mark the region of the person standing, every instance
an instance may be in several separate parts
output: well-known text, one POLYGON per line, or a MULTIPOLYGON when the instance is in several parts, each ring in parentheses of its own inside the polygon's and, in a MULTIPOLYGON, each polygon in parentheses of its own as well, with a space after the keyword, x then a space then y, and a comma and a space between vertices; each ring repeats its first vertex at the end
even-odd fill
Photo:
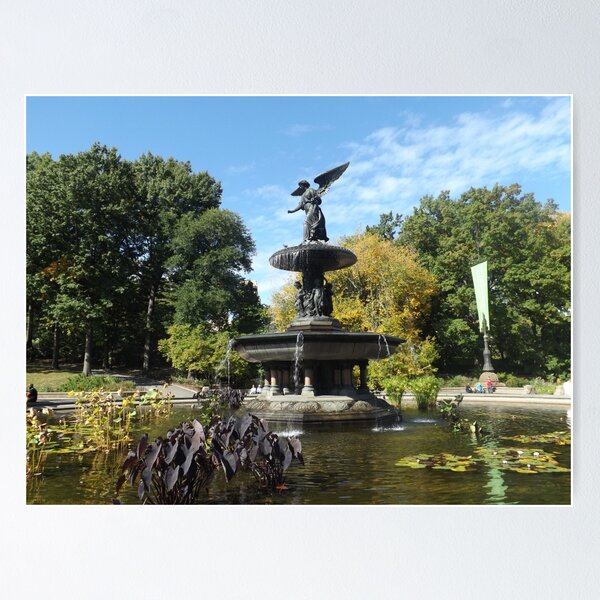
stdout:
POLYGON ((494 392, 493 382, 491 378, 492 377, 488 377, 487 382, 487 393, 490 394, 494 392))

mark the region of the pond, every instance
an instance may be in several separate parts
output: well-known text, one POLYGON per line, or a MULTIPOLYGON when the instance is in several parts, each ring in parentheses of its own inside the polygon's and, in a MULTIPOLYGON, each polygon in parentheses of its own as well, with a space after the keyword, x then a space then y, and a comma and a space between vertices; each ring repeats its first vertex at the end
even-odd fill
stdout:
MULTIPOLYGON (((270 429, 282 435, 297 435, 301 439, 305 464, 293 463, 286 473, 287 490, 281 493, 266 493, 258 489, 254 479, 247 473, 237 475, 228 485, 219 471, 209 487, 206 504, 355 504, 418 504, 571 504, 571 472, 522 473, 504 470, 488 464, 466 472, 444 470, 403 468, 396 465, 399 459, 418 454, 450 453, 461 456, 471 456, 479 448, 498 449, 519 446, 526 450, 535 448, 554 453, 559 466, 570 468, 571 459, 570 446, 551 443, 519 444, 505 438, 517 435, 533 435, 570 430, 566 406, 463 405, 460 416, 480 422, 486 431, 479 439, 474 435, 451 432, 437 413, 405 409, 401 423, 386 428, 362 425, 291 425, 272 424, 270 429)), ((31 504, 109 504, 114 496, 114 488, 125 451, 107 453, 91 453, 78 456, 68 454, 48 456, 43 474, 28 481, 27 502, 31 504)), ((133 435, 136 441, 142 432, 149 432, 150 440, 163 434, 171 427, 195 416, 192 408, 175 407, 171 415, 159 423, 144 426, 133 435)), ((126 483, 118 497, 124 504, 139 504, 136 491, 126 483)))

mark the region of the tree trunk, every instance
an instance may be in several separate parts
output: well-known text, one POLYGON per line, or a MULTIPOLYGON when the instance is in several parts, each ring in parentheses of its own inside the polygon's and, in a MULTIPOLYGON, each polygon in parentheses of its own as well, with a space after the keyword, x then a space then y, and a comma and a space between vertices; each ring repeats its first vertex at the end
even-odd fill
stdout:
POLYGON ((92 363, 92 328, 88 325, 86 329, 85 348, 84 360, 83 369, 83 375, 87 376, 91 375, 92 369, 91 365, 92 363))
POLYGON ((57 370, 59 369, 59 347, 60 333, 59 324, 57 320, 54 325, 53 340, 52 368, 52 369, 57 370))
POLYGON ((148 373, 150 367, 150 363, 152 339, 152 324, 156 295, 156 285, 152 284, 149 296, 145 327, 145 339, 143 357, 143 363, 142 370, 144 374, 148 373))
POLYGON ((110 336, 106 335, 104 340, 103 351, 103 356, 102 365, 104 370, 108 370, 110 367, 110 348, 109 337, 110 336))
POLYGON ((27 337, 26 348, 28 352, 33 349, 32 337, 33 327, 33 311, 31 305, 29 305, 27 311, 27 337))

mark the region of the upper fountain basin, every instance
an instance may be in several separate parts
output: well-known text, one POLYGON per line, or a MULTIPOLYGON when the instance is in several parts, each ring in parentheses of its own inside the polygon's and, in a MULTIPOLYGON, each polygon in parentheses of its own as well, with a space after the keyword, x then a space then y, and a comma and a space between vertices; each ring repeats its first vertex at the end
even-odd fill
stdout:
MULTIPOLYGON (((394 336, 385 336, 375 333, 366 332, 362 333, 353 333, 332 331, 328 332, 317 332, 305 331, 303 335, 303 345, 302 354, 303 360, 349 360, 358 361, 370 359, 383 359, 391 355, 404 340, 394 336)), ((295 361, 298 334, 294 332, 285 332, 242 336, 235 338, 232 346, 244 360, 254 363, 282 361, 286 362, 295 361)))
POLYGON ((308 243, 283 249, 276 252, 269 258, 270 264, 276 268, 289 271, 301 272, 315 270, 323 272, 337 270, 351 266, 356 263, 357 259, 356 255, 352 252, 344 248, 316 242, 318 243, 308 243))

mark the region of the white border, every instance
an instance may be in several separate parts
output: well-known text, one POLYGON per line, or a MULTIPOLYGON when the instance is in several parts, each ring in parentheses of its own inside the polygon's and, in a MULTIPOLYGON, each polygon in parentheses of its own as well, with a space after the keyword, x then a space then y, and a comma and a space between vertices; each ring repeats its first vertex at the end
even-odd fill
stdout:
POLYGON ((211 592, 225 598, 271 594, 293 598, 396 598, 409 591, 421 598, 597 597, 598 583, 593 575, 598 553, 598 469, 595 448, 600 411, 592 390, 596 374, 598 326, 594 319, 599 271, 595 199, 600 187, 598 164, 598 24, 596 3, 590 0, 474 2, 356 0, 296 3, 272 0, 220 3, 166 0, 51 3, 31 0, 0 8, 2 138, 0 172, 7 212, 1 251, 4 279, 2 364, 6 366, 4 398, 6 433, 2 493, 2 585, 7 597, 86 598, 149 598, 211 592), (127 507, 25 507, 20 460, 23 377, 24 234, 24 130, 23 95, 43 92, 53 94, 261 94, 275 91, 281 94, 443 94, 572 93, 574 98, 574 203, 578 214, 574 239, 574 313, 579 315, 574 328, 576 423, 573 507, 235 507, 197 507, 187 510, 127 507))

